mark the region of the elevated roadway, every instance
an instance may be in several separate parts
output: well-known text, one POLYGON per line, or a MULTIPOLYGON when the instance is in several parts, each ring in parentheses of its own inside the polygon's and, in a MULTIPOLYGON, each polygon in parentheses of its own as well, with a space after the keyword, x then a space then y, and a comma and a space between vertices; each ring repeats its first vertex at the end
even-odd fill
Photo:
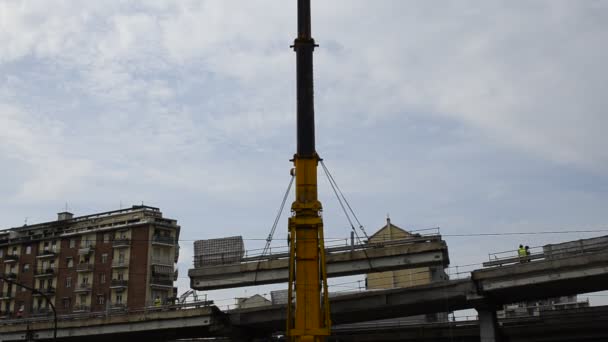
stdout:
MULTIPOLYGON (((227 322, 223 313, 215 307, 191 308, 190 309, 166 311, 156 310, 144 310, 122 314, 106 315, 102 313, 92 314, 86 318, 76 317, 60 317, 57 328, 57 340, 62 341, 81 341, 86 340, 90 342, 103 341, 164 341, 171 339, 198 336, 214 336, 221 332, 227 322)), ((0 342, 10 341, 53 340, 54 324, 52 319, 40 320, 16 320, 0 326, 0 342)))
MULTIPOLYGON (((545 311, 539 316, 532 316, 504 319, 498 321, 499 333, 502 338, 510 342, 527 342, 531 341, 546 342, 568 342, 575 341, 596 342, 608 340, 608 306, 603 306, 552 311, 545 311)), ((372 341, 379 342, 383 341, 438 342, 480 342, 480 321, 474 320, 472 321, 431 323, 423 324, 405 324, 398 322, 366 323, 334 327, 329 341, 354 342, 372 341)))
MULTIPOLYGON (((398 270, 428 266, 439 266, 446 267, 449 263, 447 244, 442 240, 440 235, 433 236, 395 240, 379 243, 374 243, 326 249, 327 277, 334 277, 345 276, 393 270, 398 270)), ((212 290, 264 284, 283 283, 288 282, 288 269, 289 261, 287 252, 263 257, 247 258, 238 263, 206 266, 189 270, 188 274, 191 280, 191 288, 198 290, 212 290)))
MULTIPOLYGON (((486 341, 498 341, 505 323, 499 324, 494 313, 502 304, 596 291, 608 290, 608 251, 604 248, 540 260, 472 271, 471 278, 448 281, 415 287, 368 291, 331 298, 332 320, 336 325, 472 308, 477 309, 480 318, 479 325, 480 338, 486 341)), ((83 320, 62 318, 59 324, 58 335, 62 341, 78 340, 86 336, 88 340, 127 339, 144 336, 147 340, 162 339, 168 336, 193 337, 224 335, 238 331, 245 332, 246 336, 266 336, 270 333, 283 330, 285 323, 285 307, 280 305, 234 310, 224 313, 213 307, 156 312, 133 312, 127 315, 109 316, 103 314, 83 320)), ((49 339, 52 333, 52 320, 39 322, 24 320, 11 322, 0 327, 0 341, 25 341, 28 337, 28 330, 38 340, 49 339)))

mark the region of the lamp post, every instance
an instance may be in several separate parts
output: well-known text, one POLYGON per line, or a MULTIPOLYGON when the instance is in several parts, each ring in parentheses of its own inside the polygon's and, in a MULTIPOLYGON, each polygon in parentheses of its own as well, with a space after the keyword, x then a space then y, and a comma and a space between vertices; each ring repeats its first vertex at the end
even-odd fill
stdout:
POLYGON ((57 337, 57 314, 55 306, 51 301, 47 294, 43 293, 40 291, 34 288, 24 284, 22 284, 6 277, 4 274, 0 274, 0 278, 9 283, 26 289, 32 292, 32 294, 38 294, 44 297, 47 302, 50 306, 53 312, 54 318, 53 341, 56 341, 57 337))

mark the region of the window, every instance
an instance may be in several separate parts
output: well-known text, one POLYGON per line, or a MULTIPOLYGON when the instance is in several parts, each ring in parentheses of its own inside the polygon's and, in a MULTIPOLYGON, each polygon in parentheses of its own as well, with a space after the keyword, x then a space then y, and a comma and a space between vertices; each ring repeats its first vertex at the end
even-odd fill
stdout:
POLYGON ((17 247, 13 247, 12 250, 12 255, 17 255, 17 247))
POLYGON ((75 248, 76 240, 72 238, 72 239, 69 240, 69 248, 75 248))
POLYGON ((123 264, 125 260, 125 255, 124 251, 120 251, 119 254, 118 260, 119 264, 123 264))
POLYGON ((83 276, 82 279, 82 284, 88 284, 88 276, 83 276))
POLYGON ((70 288, 72 283, 72 278, 70 277, 66 277, 65 287, 68 288, 70 288))
POLYGON ((117 280, 123 280, 124 275, 123 272, 119 272, 118 274, 117 272, 117 280))
POLYGON ((83 294, 82 293, 79 297, 79 301, 81 305, 85 305, 86 303, 87 296, 83 294))
POLYGON ((28 272, 30 268, 30 264, 24 264, 23 267, 23 272, 28 272))
POLYGON ((110 235, 109 233, 105 233, 103 236, 103 239, 104 243, 109 243, 110 241, 110 235))
POLYGON ((108 255, 107 253, 103 253, 101 256, 101 263, 106 263, 107 261, 108 255))
POLYGON ((71 305, 71 298, 63 298, 63 308, 66 309, 70 309, 71 305))
POLYGON ((1 249, 0 250, 0 258, 3 257, 4 252, 3 251, 5 250, 1 249))
POLYGON ((29 254, 27 255, 31 254, 31 245, 27 245, 26 247, 25 254, 29 254))
POLYGON ((116 299, 115 303, 118 304, 122 304, 122 294, 116 294, 116 299))
POLYGON ((105 273, 101 273, 100 275, 99 273, 99 280, 101 284, 104 284, 106 281, 106 275, 105 273))
POLYGON ((46 286, 46 281, 44 279, 40 279, 39 282, 39 288, 42 289, 46 287, 45 284, 46 286))
POLYGON ((103 295, 98 295, 97 298, 97 304, 102 305, 105 303, 105 296, 103 295))
POLYGON ((49 245, 50 245, 48 241, 45 241, 43 246, 43 250, 45 251, 49 251, 49 245))
POLYGON ((57 250, 57 242, 55 239, 53 242, 52 240, 51 248, 53 252, 56 252, 57 250))
POLYGON ((67 259, 66 257, 66 262, 67 268, 72 268, 74 265, 73 259, 72 257, 68 257, 67 259))

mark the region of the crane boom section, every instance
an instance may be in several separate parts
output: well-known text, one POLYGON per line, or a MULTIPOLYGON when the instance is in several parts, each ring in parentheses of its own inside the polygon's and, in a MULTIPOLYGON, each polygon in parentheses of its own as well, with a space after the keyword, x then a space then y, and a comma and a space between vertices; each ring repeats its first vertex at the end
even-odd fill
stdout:
POLYGON ((324 250, 323 227, 321 214, 322 206, 318 199, 317 180, 317 165, 320 159, 315 149, 314 99, 313 84, 313 52, 316 45, 311 35, 311 19, 310 0, 298 0, 298 34, 293 46, 296 53, 297 93, 297 152, 294 157, 296 184, 296 198, 292 205, 293 216, 289 219, 290 253, 290 263, 288 297, 287 334, 292 341, 321 341, 330 334, 330 320, 324 250))

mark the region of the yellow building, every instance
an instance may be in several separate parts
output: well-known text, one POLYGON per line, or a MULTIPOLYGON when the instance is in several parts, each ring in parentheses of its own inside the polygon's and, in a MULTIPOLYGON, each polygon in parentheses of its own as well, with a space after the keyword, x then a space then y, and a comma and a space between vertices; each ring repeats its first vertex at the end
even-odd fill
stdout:
MULTIPOLYGON (((402 288, 428 284, 437 281, 447 280, 448 278, 442 267, 422 267, 410 269, 374 273, 366 275, 366 289, 379 289, 402 288)), ((381 228, 369 238, 369 243, 375 243, 394 240, 413 238, 417 236, 408 232, 391 223, 390 218, 387 218, 387 222, 385 226, 381 228)))
MULTIPOLYGON (((448 280, 449 278, 441 266, 434 267, 424 267, 402 270, 373 273, 366 275, 366 289, 379 289, 404 288, 428 284, 434 282, 448 280)), ((408 232, 391 223, 390 218, 387 218, 387 223, 369 238, 369 243, 375 243, 387 241, 419 237, 419 235, 408 232)), ((421 315, 400 318, 380 321, 379 322, 423 323, 430 322, 447 321, 448 317, 448 313, 437 313, 433 314, 421 315)))

